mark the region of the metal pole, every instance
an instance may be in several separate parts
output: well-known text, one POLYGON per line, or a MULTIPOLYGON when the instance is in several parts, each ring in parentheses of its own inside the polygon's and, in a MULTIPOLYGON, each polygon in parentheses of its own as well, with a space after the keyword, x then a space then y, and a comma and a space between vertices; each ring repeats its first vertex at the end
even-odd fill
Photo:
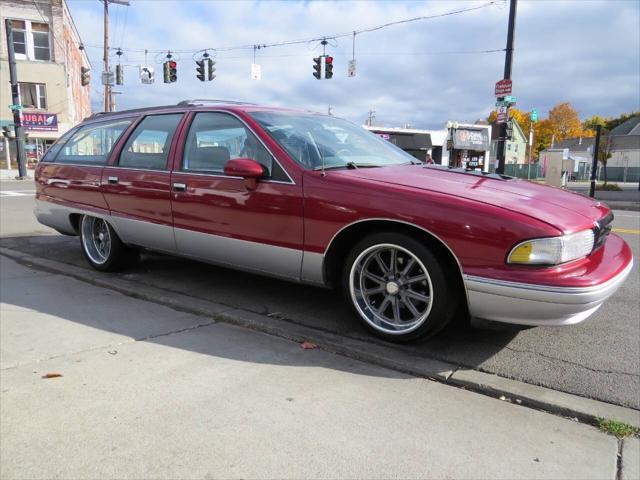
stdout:
POLYGON ((598 155, 600 143, 601 125, 597 124, 596 127, 596 134, 593 154, 591 174, 590 180, 590 185, 589 196, 593 198, 595 194, 596 176, 598 161, 598 155))
MULTIPOLYGON (((5 19, 5 23, 7 35, 8 58, 9 66, 9 73, 11 88, 13 105, 20 105, 19 85, 17 75, 13 38, 12 23, 10 19, 5 19)), ((25 141, 24 129, 21 122, 21 114, 19 109, 13 109, 13 120, 15 131, 15 139, 19 173, 18 178, 23 179, 27 178, 24 139, 25 141)))
MULTIPOLYGON (((104 72, 109 72, 109 57, 108 53, 109 47, 109 21, 108 0, 104 0, 104 32, 103 47, 104 49, 103 54, 104 68, 104 72)), ((111 112, 111 87, 108 85, 104 85, 104 112, 111 112)))
POLYGON ((533 140, 533 123, 530 119, 529 138, 528 160, 528 180, 530 180, 531 166, 531 156, 533 140))
MULTIPOLYGON (((517 6, 517 0, 510 0, 510 4, 508 29, 504 71, 504 79, 511 79, 513 55, 513 50, 515 27, 515 22, 517 6)), ((496 156, 498 163, 495 173, 504 174, 505 164, 506 127, 506 123, 501 123, 499 126, 499 133, 496 156)), ((508 121, 509 117, 509 108, 507 108, 507 116, 506 120, 508 121)))

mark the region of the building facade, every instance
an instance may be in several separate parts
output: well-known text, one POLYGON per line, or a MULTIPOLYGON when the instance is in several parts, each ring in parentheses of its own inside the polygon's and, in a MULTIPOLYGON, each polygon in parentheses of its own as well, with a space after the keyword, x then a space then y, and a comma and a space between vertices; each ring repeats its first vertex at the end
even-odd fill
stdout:
MULTIPOLYGON (((0 47, 0 126, 13 125, 13 115, 8 106, 13 103, 9 78, 6 19, 12 20, 13 41, 20 92, 22 123, 27 134, 25 144, 27 164, 36 163, 48 147, 65 132, 91 114, 90 86, 81 86, 81 67, 90 68, 90 64, 65 0, 2 0, 0 11, 1 28, 0 47)), ((16 168, 15 141, 3 138, 1 143, 0 165, 7 169, 7 160, 16 168)))
MULTIPOLYGON (((511 139, 506 141, 505 150, 505 164, 517 164, 521 165, 527 163, 527 146, 528 144, 527 137, 518 123, 515 119, 511 119, 513 127, 513 135, 511 139)), ((500 127, 495 122, 492 126, 491 154, 491 158, 494 163, 497 156, 497 147, 500 127)))

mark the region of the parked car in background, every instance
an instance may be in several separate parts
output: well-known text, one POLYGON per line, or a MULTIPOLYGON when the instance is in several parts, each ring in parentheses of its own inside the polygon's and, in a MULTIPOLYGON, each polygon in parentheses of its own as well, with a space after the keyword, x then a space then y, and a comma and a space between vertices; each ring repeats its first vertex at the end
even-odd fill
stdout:
POLYGON ((610 233, 613 217, 608 207, 583 196, 498 175, 422 164, 390 143, 355 125, 332 116, 232 102, 187 101, 171 106, 97 114, 64 135, 45 155, 36 170, 36 214, 39 221, 67 235, 78 235, 86 260, 97 270, 110 271, 128 267, 142 248, 303 283, 339 288, 366 329, 388 340, 403 341, 436 335, 458 312, 494 321, 530 325, 569 325, 586 319, 620 286, 632 267, 631 249, 620 237, 610 233))

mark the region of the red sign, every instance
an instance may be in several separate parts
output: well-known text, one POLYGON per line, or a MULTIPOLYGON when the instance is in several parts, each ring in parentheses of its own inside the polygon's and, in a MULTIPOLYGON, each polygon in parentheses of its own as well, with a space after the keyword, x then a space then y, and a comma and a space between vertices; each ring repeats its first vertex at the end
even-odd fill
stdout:
POLYGON ((495 85, 495 96, 500 97, 507 95, 511 95, 512 91, 512 80, 508 79, 504 79, 499 81, 495 85))

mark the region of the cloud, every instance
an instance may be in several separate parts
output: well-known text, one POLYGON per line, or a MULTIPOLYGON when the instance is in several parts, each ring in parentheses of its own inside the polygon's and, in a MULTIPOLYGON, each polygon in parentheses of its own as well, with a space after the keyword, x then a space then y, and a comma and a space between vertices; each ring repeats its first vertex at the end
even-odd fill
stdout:
MULTIPOLYGON (((124 47, 125 83, 117 100, 119 109, 173 103, 186 98, 212 98, 235 99, 325 111, 331 104, 334 114, 362 123, 369 109, 375 110, 378 122, 393 126, 409 123, 418 128, 439 128, 449 119, 472 121, 487 116, 494 104, 493 84, 503 76, 504 53, 459 53, 505 48, 508 5, 502 4, 447 17, 398 25, 356 36, 357 76, 349 79, 346 75, 347 64, 352 55, 352 38, 341 38, 327 49, 335 58, 334 79, 318 81, 312 75, 312 58, 322 51, 317 43, 259 49, 255 60, 262 65, 263 80, 251 81, 249 74, 254 50, 217 51, 217 78, 212 82, 199 82, 195 77, 195 66, 191 53, 179 53, 178 83, 162 84, 161 69, 162 54, 148 54, 148 63, 155 62, 157 76, 155 85, 140 85, 136 65, 144 62, 144 50, 186 50, 237 45, 252 45, 327 35, 417 16, 430 15, 486 3, 454 1, 424 2, 274 2, 153 1, 131 0, 131 7, 112 5, 111 26, 112 47, 124 47)), ((514 94, 518 97, 518 108, 546 112, 557 102, 570 101, 583 118, 594 114, 609 116, 640 109, 640 3, 633 1, 519 1, 513 69, 514 94)), ((94 107, 99 109, 99 73, 102 68, 102 11, 99 2, 69 1, 70 8, 93 64, 94 107)))

